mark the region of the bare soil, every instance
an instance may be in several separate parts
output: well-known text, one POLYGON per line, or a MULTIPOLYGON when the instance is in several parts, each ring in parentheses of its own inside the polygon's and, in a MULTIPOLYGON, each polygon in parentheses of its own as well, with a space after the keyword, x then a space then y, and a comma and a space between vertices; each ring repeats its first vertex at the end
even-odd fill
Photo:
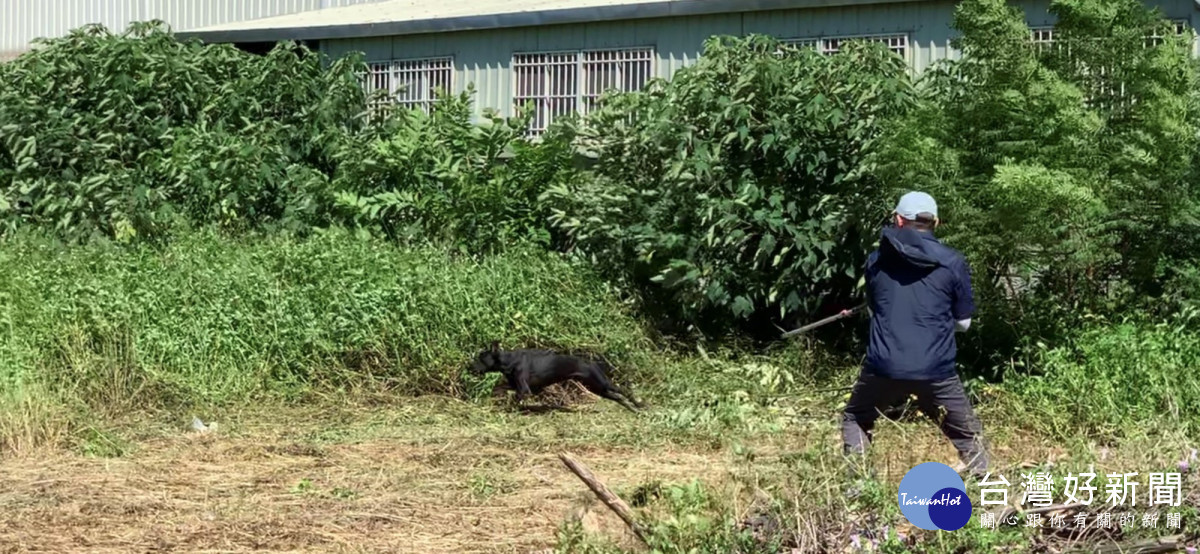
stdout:
POLYGON ((530 434, 529 441, 487 432, 507 425, 496 421, 482 427, 456 427, 441 421, 381 431, 380 425, 325 426, 311 414, 267 414, 252 424, 198 434, 182 425, 138 441, 134 450, 117 458, 100 458, 65 452, 40 452, 0 461, 0 552, 242 552, 256 550, 295 552, 529 553, 553 547, 559 527, 568 517, 581 518, 591 530, 628 535, 619 519, 595 502, 587 488, 563 467, 556 453, 566 448, 614 488, 652 480, 720 480, 728 468, 727 454, 710 446, 677 447, 605 446, 593 435, 592 443, 555 447, 538 437, 587 429, 617 412, 590 408, 587 414, 513 416, 507 432, 530 434), (335 435, 323 440, 321 431, 335 435))

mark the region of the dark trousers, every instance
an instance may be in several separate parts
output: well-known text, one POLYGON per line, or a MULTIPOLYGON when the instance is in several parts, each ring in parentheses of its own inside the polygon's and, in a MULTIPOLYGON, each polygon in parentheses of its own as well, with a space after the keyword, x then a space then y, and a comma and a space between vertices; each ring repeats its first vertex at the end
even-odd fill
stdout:
POLYGON ((982 434, 982 426, 973 409, 958 376, 943 380, 931 381, 897 380, 861 373, 854 387, 843 414, 842 431, 845 454, 864 454, 872 438, 874 425, 882 411, 900 399, 912 394, 916 394, 919 408, 937 423, 945 436, 953 443, 962 461, 973 474, 983 476, 988 467, 988 457, 982 434))

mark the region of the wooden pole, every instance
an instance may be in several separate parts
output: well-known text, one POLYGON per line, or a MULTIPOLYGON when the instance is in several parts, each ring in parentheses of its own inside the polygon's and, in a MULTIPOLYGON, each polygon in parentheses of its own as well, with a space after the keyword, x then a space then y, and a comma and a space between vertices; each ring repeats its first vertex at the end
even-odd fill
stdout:
POLYGON ((783 333, 781 337, 785 339, 794 336, 799 335, 833 322, 850 316, 863 309, 868 308, 865 303, 850 309, 846 310, 839 313, 790 331, 783 333))
POLYGON ((643 544, 649 545, 641 527, 637 522, 629 506, 597 479, 593 473, 584 465, 566 453, 560 453, 559 457, 568 468, 582 480, 605 505, 620 517, 643 544))
POLYGON ((1123 545, 1119 544, 1096 548, 1074 550, 1073 553, 1086 554, 1160 554, 1177 552, 1183 549, 1182 536, 1173 536, 1156 539, 1149 539, 1123 545))

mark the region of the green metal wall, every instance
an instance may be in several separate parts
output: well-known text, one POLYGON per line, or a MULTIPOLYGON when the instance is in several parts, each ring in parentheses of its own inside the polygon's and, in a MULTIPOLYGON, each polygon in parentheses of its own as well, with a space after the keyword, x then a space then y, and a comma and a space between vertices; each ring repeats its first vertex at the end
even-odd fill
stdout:
MULTIPOLYGON (((581 24, 348 40, 322 41, 322 49, 334 58, 358 50, 371 61, 453 56, 456 69, 453 86, 460 93, 468 83, 475 83, 477 112, 488 106, 511 116, 513 87, 509 67, 513 53, 546 51, 635 47, 653 47, 656 53, 655 74, 666 79, 678 69, 695 61, 702 51, 704 41, 712 35, 762 33, 784 38, 816 38, 824 36, 870 35, 903 33, 909 36, 908 61, 915 71, 921 71, 937 60, 958 56, 949 44, 954 32, 950 27, 955 1, 948 0, 793 10, 581 24)), ((1193 0, 1158 0, 1150 2, 1171 19, 1186 19, 1194 25, 1197 6, 1193 0)), ((1052 25, 1054 20, 1047 10, 1048 0, 1018 0, 1010 3, 1023 9, 1031 26, 1052 25)))

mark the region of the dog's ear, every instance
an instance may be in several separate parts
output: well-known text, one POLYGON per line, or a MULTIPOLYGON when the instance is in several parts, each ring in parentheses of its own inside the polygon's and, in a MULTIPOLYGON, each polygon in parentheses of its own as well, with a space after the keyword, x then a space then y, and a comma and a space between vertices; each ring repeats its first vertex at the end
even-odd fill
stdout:
POLYGON ((494 353, 499 353, 499 341, 492 341, 490 347, 491 352, 494 353))

